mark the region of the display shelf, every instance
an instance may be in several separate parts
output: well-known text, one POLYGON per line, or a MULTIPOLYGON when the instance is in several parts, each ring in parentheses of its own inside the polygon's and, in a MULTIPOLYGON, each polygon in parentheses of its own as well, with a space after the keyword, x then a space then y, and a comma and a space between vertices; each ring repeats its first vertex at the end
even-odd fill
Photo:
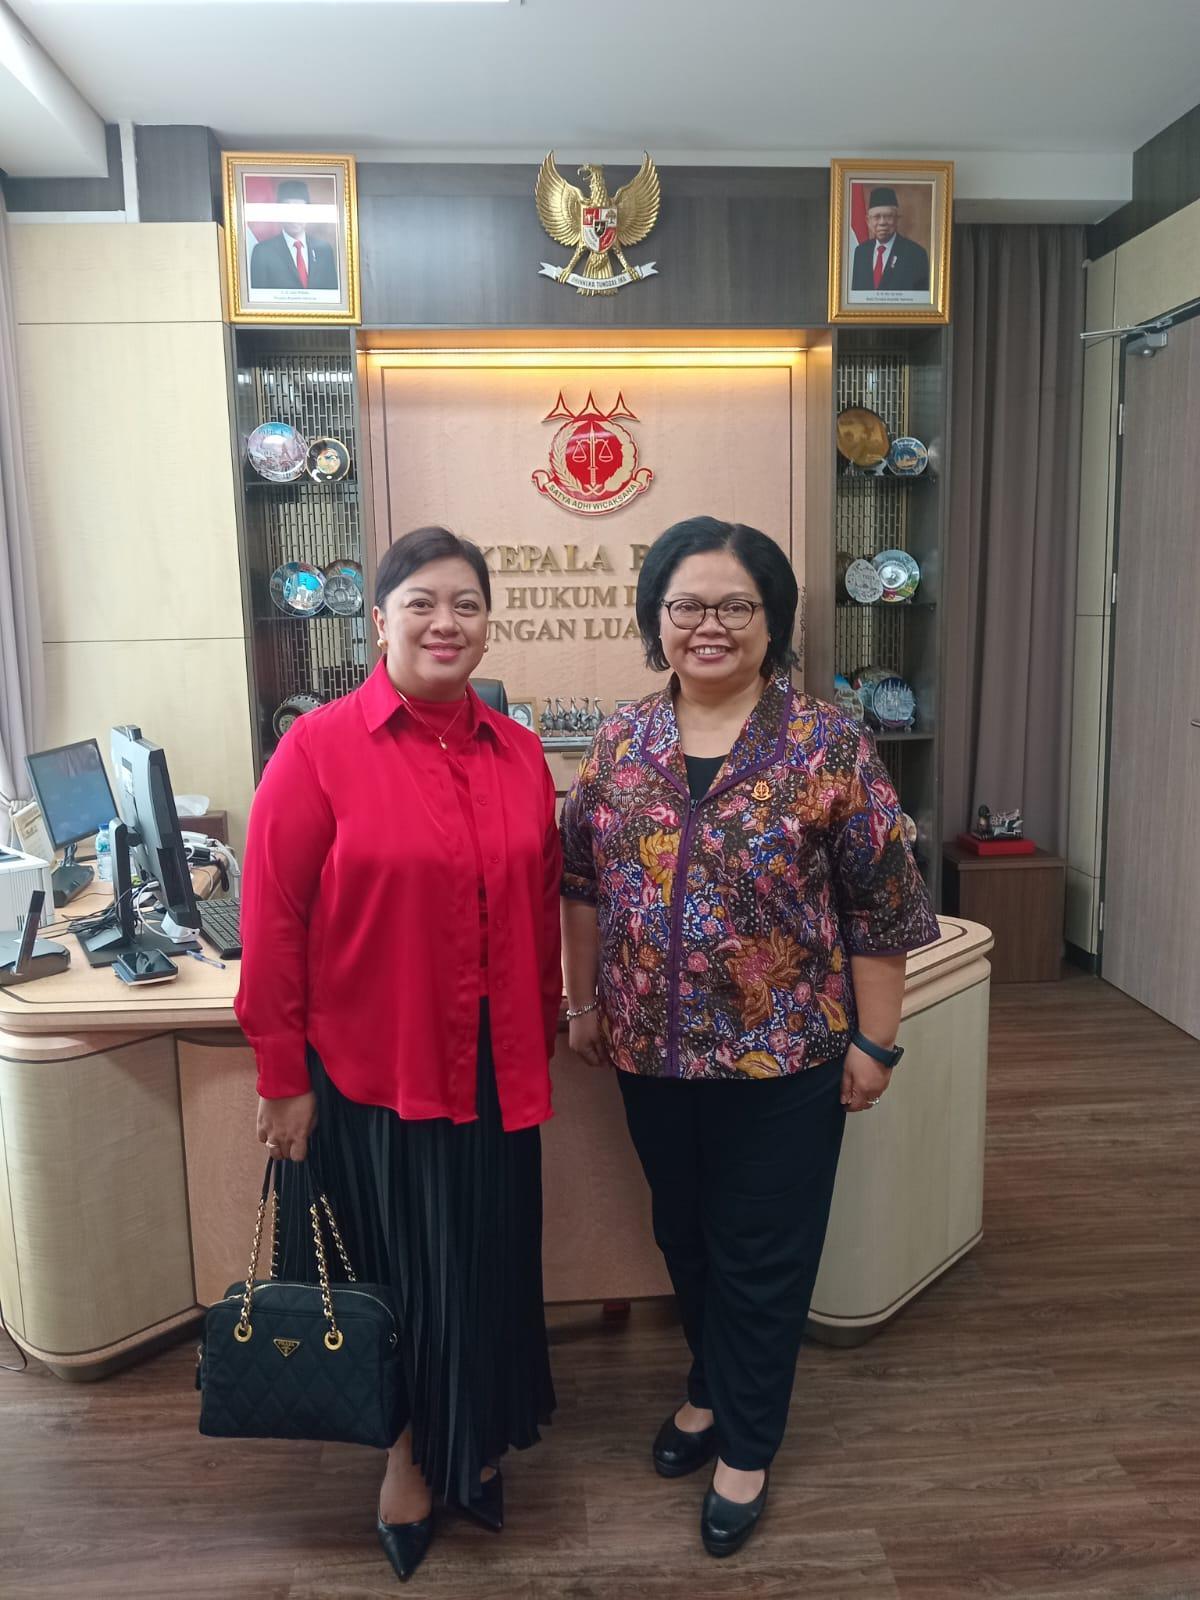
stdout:
POLYGON ((352 332, 341 329, 237 329, 233 331, 234 372, 233 415, 241 491, 239 517, 255 761, 258 773, 278 743, 271 723, 276 710, 291 694, 306 693, 328 701, 350 691, 364 681, 368 670, 366 610, 347 617, 323 610, 310 616, 289 616, 275 607, 269 596, 270 575, 282 564, 296 560, 323 570, 336 561, 364 562, 363 485, 357 468, 361 443, 358 411, 356 350, 352 332), (304 476, 281 484, 260 478, 245 464, 245 439, 266 420, 291 424, 307 439, 332 435, 345 443, 356 466, 344 479, 322 483, 304 476))
MULTIPOLYGON (((919 862, 937 904, 941 865, 942 582, 946 488, 949 334, 944 328, 850 329, 836 330, 832 400, 835 414, 850 406, 866 407, 881 416, 891 437, 914 435, 930 448, 931 464, 925 473, 910 478, 859 472, 838 462, 832 506, 833 574, 841 558, 869 560, 886 548, 910 553, 921 569, 921 584, 913 601, 861 604, 842 593, 831 593, 832 673, 850 678, 865 667, 883 667, 908 681, 917 701, 917 728, 900 733, 872 730, 880 753, 894 780, 904 809, 917 823, 919 862)), ((833 684, 822 684, 818 692, 829 693, 833 684)))

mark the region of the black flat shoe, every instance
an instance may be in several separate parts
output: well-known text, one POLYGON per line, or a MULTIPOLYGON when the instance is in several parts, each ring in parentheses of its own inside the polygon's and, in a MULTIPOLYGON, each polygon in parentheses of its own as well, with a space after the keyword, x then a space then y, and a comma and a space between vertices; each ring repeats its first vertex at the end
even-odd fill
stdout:
POLYGON ((429 1515, 417 1522, 386 1524, 377 1513, 377 1530, 381 1544, 398 1579, 406 1583, 419 1566, 431 1544, 434 1528, 434 1520, 432 1510, 429 1515))
POLYGON ((480 1483, 480 1495, 461 1508, 466 1515, 490 1530, 500 1533, 504 1525, 504 1504, 502 1475, 498 1467, 493 1477, 480 1483))
POLYGON ((715 1424, 700 1432, 687 1432, 677 1427, 673 1413, 660 1427, 652 1448, 654 1466, 657 1473, 666 1478, 675 1478, 690 1474, 711 1460, 716 1451, 716 1437, 715 1424))
POLYGON ((746 1543, 761 1518, 767 1499, 769 1475, 766 1475, 760 1493, 749 1503, 740 1503, 729 1500, 710 1487, 703 1503, 700 1521, 701 1536, 706 1552, 715 1557, 731 1556, 746 1543))

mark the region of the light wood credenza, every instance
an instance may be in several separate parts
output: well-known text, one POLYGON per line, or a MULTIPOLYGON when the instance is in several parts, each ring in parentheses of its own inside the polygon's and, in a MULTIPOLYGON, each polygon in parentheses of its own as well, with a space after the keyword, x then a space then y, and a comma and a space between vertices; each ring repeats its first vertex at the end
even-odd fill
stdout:
MULTIPOLYGON (((264 1160, 254 1130, 253 1059, 232 1013, 239 963, 219 969, 180 956, 177 981, 141 992, 122 989, 110 971, 90 968, 75 949, 69 972, 0 993, 0 1305, 9 1329, 23 1348, 64 1378, 93 1379, 194 1331, 203 1310, 245 1269, 264 1160)), ((990 933, 975 924, 943 917, 939 941, 910 957, 901 1038, 908 1054, 878 1112, 850 1118, 810 1323, 812 1336, 846 1344, 867 1337, 978 1241, 981 1234, 990 933)), ((669 1294, 669 1282, 650 1234, 648 1194, 625 1130, 619 1094, 611 1074, 583 1066, 561 1040, 552 1065, 556 1116, 544 1127, 546 1296, 549 1302, 603 1302, 669 1294)))

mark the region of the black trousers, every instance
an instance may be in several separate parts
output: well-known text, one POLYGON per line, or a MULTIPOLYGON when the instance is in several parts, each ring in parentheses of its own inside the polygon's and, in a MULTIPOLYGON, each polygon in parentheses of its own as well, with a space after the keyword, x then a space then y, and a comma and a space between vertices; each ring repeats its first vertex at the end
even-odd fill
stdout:
POLYGON ((654 1235, 665 1259, 678 1300, 684 1331, 693 1358, 687 1390, 692 1405, 714 1411, 720 1457, 731 1467, 749 1471, 770 1465, 785 1429, 797 1357, 824 1241, 845 1120, 840 1100, 841 1059, 791 1076, 759 1080, 677 1080, 617 1073, 630 1132, 652 1192, 654 1235))

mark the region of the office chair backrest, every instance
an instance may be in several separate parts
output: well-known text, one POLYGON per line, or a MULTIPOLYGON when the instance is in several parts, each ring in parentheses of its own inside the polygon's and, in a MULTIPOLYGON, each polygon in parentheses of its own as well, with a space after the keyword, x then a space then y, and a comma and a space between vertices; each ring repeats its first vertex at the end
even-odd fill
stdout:
POLYGON ((506 716, 509 708, 505 688, 502 680, 486 678, 473 678, 470 685, 488 707, 506 716))

